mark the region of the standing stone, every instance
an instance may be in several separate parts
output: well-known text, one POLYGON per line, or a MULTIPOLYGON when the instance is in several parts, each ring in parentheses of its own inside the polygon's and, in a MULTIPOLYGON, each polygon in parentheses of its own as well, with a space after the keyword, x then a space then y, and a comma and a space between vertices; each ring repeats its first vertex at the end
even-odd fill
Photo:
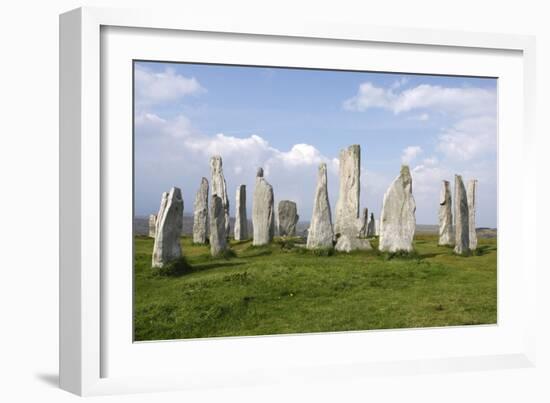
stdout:
POLYGON ((278 205, 278 224, 279 236, 291 236, 291 237, 296 235, 296 225, 299 219, 297 212, 297 206, 295 202, 288 200, 281 200, 278 205))
POLYGON ((440 193, 439 208, 439 238, 438 245, 454 245, 453 235, 452 212, 452 201, 451 196, 450 185, 449 181, 443 180, 441 189, 440 193))
POLYGON ((152 258, 152 267, 156 267, 160 268, 171 261, 181 257, 182 253, 180 243, 180 239, 182 231, 184 205, 180 188, 174 187, 168 192, 163 193, 157 220, 157 226, 155 236, 152 258))
POLYGON ((248 227, 246 207, 246 185, 242 184, 237 188, 236 195, 236 213, 234 231, 234 239, 238 241, 244 240, 248 239, 248 227))
POLYGON ((198 191, 197 192, 194 204, 193 240, 193 242, 197 244, 205 244, 207 240, 208 234, 208 188, 209 184, 207 179, 203 177, 198 191))
POLYGON ((369 219, 368 212, 368 208, 364 208, 363 211, 363 213, 361 219, 361 226, 359 232, 359 237, 363 237, 363 238, 367 236, 368 226, 368 217, 369 219))
POLYGON ((154 238, 155 236, 156 229, 157 215, 153 214, 152 213, 149 217, 148 225, 149 227, 149 237, 154 238))
POLYGON ((223 172, 222 163, 222 159, 220 155, 216 155, 210 158, 211 176, 211 193, 212 195, 216 194, 221 198, 225 216, 226 237, 229 237, 230 229, 229 202, 226 183, 223 172))
POLYGON ((340 180, 339 195, 336 207, 336 212, 335 233, 337 240, 335 250, 347 252, 358 249, 367 250, 372 248, 367 240, 358 238, 358 229, 360 229, 361 223, 359 219, 360 176, 360 145, 352 145, 345 149, 340 151, 339 160, 339 176, 340 180))
POLYGON ((271 242, 273 238, 275 230, 275 226, 274 221, 275 217, 274 210, 274 198, 272 186, 267 182, 263 176, 263 169, 259 168, 257 173, 256 182, 253 198, 253 210, 252 214, 253 228, 253 245, 265 245, 271 242))
POLYGON ((373 237, 377 235, 376 224, 375 218, 373 213, 372 212, 368 223, 367 232, 367 237, 373 237))
POLYGON ((217 256, 224 252, 227 248, 227 241, 225 219, 225 211, 223 203, 223 199, 216 194, 213 194, 211 199, 210 214, 210 240, 211 256, 217 256))
POLYGON ((455 175, 455 247, 454 252, 461 255, 469 253, 469 217, 467 195, 461 175, 455 175))
POLYGON ((336 206, 336 215, 334 229, 336 236, 344 234, 349 235, 357 235, 357 229, 359 225, 359 208, 360 186, 360 145, 352 145, 345 149, 341 150, 339 156, 339 179, 340 183, 338 200, 336 206))
POLYGON ((469 218, 469 246, 470 250, 475 250, 477 247, 477 243, 476 222, 475 218, 476 210, 476 206, 477 180, 471 180, 468 182, 467 193, 468 204, 469 218))
POLYGON ((409 252, 413 250, 413 240, 416 224, 415 214, 416 208, 415 201, 412 192, 412 179, 408 165, 404 165, 401 168, 400 174, 392 183, 384 195, 383 204, 380 221, 380 232, 379 249, 382 251, 395 252, 402 251, 409 252))
POLYGON ((327 182, 327 168, 325 163, 320 163, 318 170, 318 175, 317 186, 314 199, 312 217, 308 231, 307 244, 307 249, 328 248, 333 246, 333 239, 334 235, 332 226, 331 211, 328 197, 327 182))

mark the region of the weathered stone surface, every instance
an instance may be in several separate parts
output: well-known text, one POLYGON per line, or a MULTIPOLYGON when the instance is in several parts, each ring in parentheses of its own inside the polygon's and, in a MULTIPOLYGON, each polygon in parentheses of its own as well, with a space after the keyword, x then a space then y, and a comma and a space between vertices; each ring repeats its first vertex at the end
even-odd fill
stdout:
POLYGON ((475 220, 476 210, 477 185, 478 181, 473 179, 473 180, 468 181, 467 190, 468 207, 469 217, 469 246, 470 250, 475 250, 477 247, 476 218, 475 220))
POLYGON ((221 156, 218 155, 211 157, 210 161, 211 173, 211 195, 217 195, 221 198, 225 216, 226 233, 226 237, 229 237, 230 231, 229 203, 226 183, 223 172, 222 164, 222 160, 221 156))
POLYGON ((237 188, 236 195, 236 212, 234 232, 234 239, 238 241, 244 240, 248 239, 248 226, 247 222, 246 201, 246 185, 242 184, 237 188))
POLYGON ((371 213, 367 228, 367 237, 373 237, 377 235, 377 228, 375 218, 373 213, 371 213))
POLYGON ((275 230, 275 226, 274 221, 275 217, 274 212, 274 200, 273 189, 263 176, 263 169, 259 168, 257 173, 256 182, 253 198, 253 210, 252 214, 253 230, 253 245, 265 245, 271 242, 273 238, 275 230))
POLYGON ((330 204, 328 199, 327 180, 327 169, 325 163, 320 163, 318 170, 318 180, 313 205, 312 217, 308 231, 307 244, 307 249, 325 248, 332 247, 334 235, 333 231, 330 204))
POLYGON ((452 199, 449 181, 443 180, 440 193, 439 208, 439 245, 454 245, 454 235, 452 217, 452 199))
POLYGON ((402 251, 409 252, 413 250, 413 240, 416 224, 416 220, 415 216, 416 206, 412 191, 412 179, 408 165, 404 165, 401 168, 400 174, 392 183, 384 195, 383 204, 380 222, 380 235, 379 248, 381 251, 394 252, 402 251))
POLYGON ((455 246, 454 251, 458 254, 465 254, 469 253, 469 217, 467 195, 465 187, 461 175, 455 175, 455 246))
POLYGON ((339 156, 339 195, 336 207, 336 215, 335 219, 334 232, 337 237, 342 234, 357 235, 357 230, 360 225, 359 220, 360 175, 360 145, 352 145, 345 149, 341 150, 339 156))
POLYGON ((222 198, 218 195, 214 194, 211 198, 210 215, 210 247, 212 256, 216 256, 224 252, 227 248, 227 241, 225 219, 225 212, 222 198))
POLYGON ((296 225, 299 219, 297 212, 297 206, 295 202, 288 200, 281 200, 278 205, 278 224, 279 236, 296 236, 296 225))
POLYGON ((149 227, 149 237, 154 238, 155 236, 156 229, 157 215, 153 214, 152 213, 149 217, 148 225, 149 227))
POLYGON ((171 261, 181 257, 182 253, 180 244, 180 240, 182 229, 184 205, 180 188, 174 187, 168 192, 163 193, 160 208, 157 217, 157 226, 155 236, 152 258, 152 267, 162 267, 171 261))
POLYGON ((364 208, 363 211, 361 218, 361 226, 359 232, 359 237, 363 237, 363 238, 367 236, 368 224, 369 219, 368 212, 368 208, 364 208))
POLYGON ((209 185, 207 179, 203 177, 199 188, 197 192, 194 204, 193 240, 193 242, 199 244, 206 244, 208 237, 208 189, 209 185))
POLYGON ((338 237, 335 247, 335 249, 341 252, 350 252, 356 250, 371 250, 372 248, 370 242, 366 239, 357 238, 356 236, 345 234, 343 234, 338 237))

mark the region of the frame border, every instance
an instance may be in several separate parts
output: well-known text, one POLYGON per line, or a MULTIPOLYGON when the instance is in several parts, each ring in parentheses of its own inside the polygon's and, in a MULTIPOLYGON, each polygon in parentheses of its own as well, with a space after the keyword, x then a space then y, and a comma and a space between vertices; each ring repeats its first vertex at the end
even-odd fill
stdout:
MULTIPOLYGON (((100 215, 102 172, 100 134, 100 26, 112 26, 209 32, 386 43, 521 51, 523 55, 524 78, 524 133, 525 151, 522 162, 528 174, 524 183, 524 192, 535 193, 536 185, 535 102, 536 90, 535 38, 531 36, 405 28, 379 27, 351 24, 302 21, 256 21, 236 22, 226 19, 199 18, 193 15, 147 10, 84 7, 60 15, 59 59, 60 129, 59 151, 60 155, 60 211, 60 250, 59 363, 61 388, 79 395, 94 395, 126 392, 130 388, 134 391, 180 389, 185 386, 172 378, 153 386, 140 386, 128 379, 101 378, 101 342, 100 321, 102 313, 100 280, 101 256, 100 215)), ((537 261, 535 252, 524 258, 528 265, 524 268, 529 309, 524 354, 501 356, 494 360, 478 356, 476 362, 466 358, 433 360, 431 366, 435 371, 448 370, 492 369, 502 367, 533 366, 535 361, 536 292, 537 261)), ((420 361, 407 364, 377 366, 361 364, 354 369, 365 375, 381 372, 427 371, 420 361)), ((522 212, 525 222, 536 226, 536 205, 525 207, 522 212)), ((523 240, 524 247, 528 246, 528 240, 523 240)))

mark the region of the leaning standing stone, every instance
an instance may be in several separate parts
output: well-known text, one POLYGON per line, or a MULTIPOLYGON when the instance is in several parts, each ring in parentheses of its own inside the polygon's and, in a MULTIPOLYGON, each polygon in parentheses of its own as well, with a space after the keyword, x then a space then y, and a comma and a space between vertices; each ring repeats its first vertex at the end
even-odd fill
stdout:
POLYGON ((152 257, 152 267, 156 267, 160 268, 171 261, 181 257, 182 253, 180 243, 180 239, 182 231, 184 205, 180 189, 174 186, 169 193, 163 193, 157 221, 157 226, 152 257))
POLYGON ((297 213, 297 206, 295 202, 288 200, 281 200, 278 205, 278 222, 279 236, 296 236, 296 225, 298 221, 299 217, 297 213))
POLYGON ((225 212, 222 198, 215 194, 212 196, 210 209, 210 240, 211 256, 217 256, 222 253, 227 249, 227 238, 225 230, 225 212))
POLYGON ((439 238, 438 245, 445 245, 449 246, 454 244, 453 235, 452 210, 452 203, 451 196, 450 185, 449 181, 443 180, 440 195, 439 206, 439 238))
POLYGON ((234 231, 234 239, 238 241, 244 240, 248 239, 248 234, 246 206, 246 185, 242 184, 237 188, 236 195, 236 213, 234 231))
POLYGON ((212 195, 216 194, 221 198, 225 216, 226 237, 229 237, 230 229, 229 202, 226 183, 223 172, 222 164, 222 160, 221 156, 218 155, 211 157, 210 161, 211 173, 211 193, 212 195))
POLYGON ((381 251, 394 252, 402 251, 409 252, 413 250, 413 239, 415 231, 416 223, 415 213, 416 209, 415 201, 412 192, 412 178, 408 166, 404 165, 401 168, 400 174, 392 183, 384 195, 383 204, 380 221, 380 235, 379 248, 381 251))
POLYGON ((197 244, 205 244, 207 240, 208 234, 208 180, 203 177, 198 191, 197 192, 194 204, 194 212, 193 235, 193 242, 197 244))
POLYGON ((148 225, 149 227, 149 237, 153 238, 155 237, 156 227, 157 215, 153 214, 152 213, 149 217, 148 225))
POLYGON ((471 180, 468 182, 467 197, 468 201, 469 223, 469 246, 470 250, 475 250, 477 247, 476 220, 475 221, 476 210, 476 200, 477 186, 478 180, 471 180))
POLYGON ((467 195, 461 175, 455 175, 455 247, 454 252, 461 255, 469 253, 469 217, 467 195))
POLYGON ((255 191, 254 189, 252 218, 253 224, 253 245, 265 245, 271 242, 273 238, 275 229, 274 220, 274 198, 272 186, 267 182, 263 176, 263 169, 259 168, 257 173, 255 191))
POLYGON ((360 145, 352 145, 345 149, 341 150, 339 156, 339 177, 340 183, 338 200, 336 206, 336 216, 334 230, 336 236, 343 234, 351 235, 355 236, 357 233, 359 214, 360 180, 360 145))
POLYGON ((331 211, 328 197, 327 182, 327 169, 325 163, 320 163, 318 170, 318 177, 317 186, 314 199, 312 217, 308 231, 307 244, 307 249, 328 248, 333 246, 333 239, 334 235, 332 226, 331 211))

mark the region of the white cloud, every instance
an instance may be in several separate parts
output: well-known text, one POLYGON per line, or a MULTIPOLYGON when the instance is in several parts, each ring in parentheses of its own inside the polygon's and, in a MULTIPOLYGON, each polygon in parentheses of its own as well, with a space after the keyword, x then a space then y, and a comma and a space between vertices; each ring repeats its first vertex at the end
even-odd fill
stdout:
POLYGON ((422 113, 422 114, 414 116, 411 118, 412 120, 423 121, 428 121, 430 117, 431 116, 427 113, 422 113))
MULTIPOLYGON (((400 86, 387 88, 377 87, 368 81, 360 85, 357 94, 353 97, 344 101, 343 107, 348 110, 355 111, 365 111, 371 108, 381 108, 389 110, 396 114, 417 110, 427 109, 444 113, 461 116, 482 115, 496 110, 496 94, 494 90, 472 87, 446 87, 424 84, 400 91, 396 91, 400 86)), ((421 115, 422 120, 428 119, 429 114, 421 115)))
POLYGON ((466 118, 459 121, 451 127, 443 130, 439 136, 439 142, 437 146, 437 150, 443 153, 447 158, 466 161, 496 150, 496 118, 493 116, 479 116, 481 117, 466 118))
POLYGON ((182 188, 186 207, 191 205, 201 177, 210 177, 209 158, 217 153, 222 156, 225 176, 227 181, 230 200, 233 200, 235 189, 239 184, 246 184, 250 200, 255 181, 256 169, 261 166, 268 181, 273 185, 276 201, 289 199, 297 202, 300 216, 309 221, 317 177, 318 163, 327 162, 328 170, 329 192, 332 204, 336 203, 338 184, 338 159, 325 156, 315 146, 308 144, 295 144, 287 150, 282 150, 272 146, 265 138, 255 134, 245 137, 235 137, 220 133, 213 135, 205 135, 197 132, 184 115, 171 119, 163 119, 153 114, 143 114, 136 118, 136 162, 136 179, 136 192, 139 196, 140 205, 150 205, 153 210, 158 204, 158 197, 166 189, 174 185, 182 188))
POLYGON ((167 68, 162 72, 154 72, 148 69, 136 65, 135 72, 136 105, 151 105, 166 102, 172 102, 180 99, 186 96, 195 94, 206 91, 194 77, 186 77, 176 73, 174 69, 167 68))
POLYGON ((399 78, 401 79, 395 81, 391 86, 392 89, 396 89, 401 87, 407 83, 409 81, 408 78, 404 77, 399 78))
POLYGON ((402 163, 406 164, 410 164, 417 156, 423 152, 422 148, 419 146, 409 146, 404 149, 401 157, 402 163))
POLYGON ((393 90, 387 90, 383 88, 375 86, 369 82, 365 82, 360 85, 356 96, 344 101, 343 107, 347 110, 356 111, 364 111, 370 108, 379 108, 392 109, 392 104, 394 103, 395 97, 393 90))

